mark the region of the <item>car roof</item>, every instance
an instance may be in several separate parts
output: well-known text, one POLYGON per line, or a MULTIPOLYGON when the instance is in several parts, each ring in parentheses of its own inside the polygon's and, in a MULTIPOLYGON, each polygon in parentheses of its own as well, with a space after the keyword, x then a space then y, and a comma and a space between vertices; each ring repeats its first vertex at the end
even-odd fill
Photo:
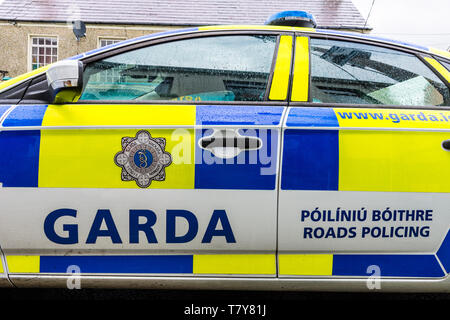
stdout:
POLYGON ((442 57, 450 60, 450 52, 398 40, 385 38, 362 33, 338 31, 327 29, 320 29, 296 27, 264 25, 224 25, 222 26, 209 26, 172 30, 150 34, 135 38, 126 40, 100 48, 89 51, 70 58, 68 59, 82 59, 86 57, 106 52, 116 48, 156 38, 175 35, 209 31, 235 31, 239 30, 264 31, 278 31, 307 33, 311 33, 325 35, 332 35, 345 37, 349 39, 355 39, 368 40, 377 43, 382 43, 420 51, 442 57))

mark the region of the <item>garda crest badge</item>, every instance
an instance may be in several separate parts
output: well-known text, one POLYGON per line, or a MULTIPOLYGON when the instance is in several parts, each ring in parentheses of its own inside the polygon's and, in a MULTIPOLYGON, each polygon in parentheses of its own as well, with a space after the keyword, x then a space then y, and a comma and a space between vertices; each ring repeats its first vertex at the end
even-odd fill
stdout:
POLYGON ((145 130, 138 131, 135 137, 122 137, 122 151, 117 153, 114 158, 115 164, 122 168, 121 177, 122 181, 136 181, 137 185, 142 188, 148 188, 152 181, 165 181, 165 168, 172 163, 172 158, 169 152, 165 151, 166 142, 165 138, 152 138, 149 132, 145 130))

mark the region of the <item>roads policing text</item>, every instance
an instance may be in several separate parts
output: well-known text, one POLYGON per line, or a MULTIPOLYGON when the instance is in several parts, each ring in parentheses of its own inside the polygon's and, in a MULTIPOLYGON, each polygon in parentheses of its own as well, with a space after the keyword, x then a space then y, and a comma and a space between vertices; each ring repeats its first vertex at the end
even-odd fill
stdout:
POLYGON ((338 208, 335 210, 324 210, 317 207, 312 210, 301 210, 300 215, 300 221, 309 225, 303 228, 303 239, 313 239, 332 238, 336 239, 347 238, 427 238, 430 234, 430 227, 427 223, 433 221, 433 210, 413 209, 392 209, 388 207, 382 210, 368 210, 364 208, 357 210, 349 210, 338 208), (331 224, 339 223, 344 222, 363 223, 362 226, 348 226, 348 223, 344 226, 332 226, 331 224), (326 226, 318 226, 314 227, 310 226, 313 222, 318 224, 321 222, 327 222, 326 226), (377 226, 371 225, 363 225, 367 222, 374 222, 377 226), (381 225, 384 223, 389 225, 381 225))

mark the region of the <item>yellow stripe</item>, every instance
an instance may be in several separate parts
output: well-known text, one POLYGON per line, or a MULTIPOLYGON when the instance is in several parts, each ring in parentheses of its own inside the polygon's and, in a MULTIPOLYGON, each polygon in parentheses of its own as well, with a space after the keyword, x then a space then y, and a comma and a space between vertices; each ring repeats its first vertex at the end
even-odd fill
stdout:
MULTIPOLYGON (((122 169, 114 163, 114 156, 122 150, 121 141, 123 137, 135 137, 138 130, 41 130, 39 177, 38 187, 73 188, 139 188, 134 181, 122 181, 121 176, 122 169)), ((166 138, 166 150, 172 154, 172 164, 165 168, 166 177, 164 181, 153 181, 149 188, 172 189, 193 189, 195 177, 195 163, 194 159, 195 145, 195 135, 194 130, 166 130, 160 129, 154 130, 150 129, 149 131, 153 138, 166 138)))
POLYGON ((433 110, 421 110, 407 109, 401 110, 397 109, 353 108, 335 108, 334 110, 337 119, 341 128, 357 127, 358 128, 417 128, 434 129, 443 128, 450 129, 450 111, 441 110, 437 111, 433 110), (351 114, 352 118, 345 118, 345 114, 351 114), (377 115, 378 118, 374 119, 373 115, 377 115), (355 113, 359 115, 360 119, 355 115, 355 113), (363 119, 362 115, 363 115, 368 119, 363 119))
POLYGON ((446 59, 450 59, 450 52, 434 48, 429 48, 429 49, 432 53, 448 58, 446 59))
POLYGON ((366 131, 342 130, 339 134, 339 191, 346 191, 420 192, 450 192, 450 152, 444 150, 441 146, 444 140, 450 139, 450 133, 435 132, 391 131, 366 131))
POLYGON ((0 259, 0 273, 3 273, 4 272, 3 265, 2 261, 0 259))
POLYGON ((284 35, 280 39, 277 57, 269 98, 271 100, 285 100, 287 97, 287 93, 289 81, 290 70, 292 51, 292 36, 288 36, 284 35))
POLYGON ((250 255, 242 254, 226 255, 221 254, 217 255, 194 255, 193 262, 193 273, 196 274, 276 274, 276 266, 275 255, 265 254, 260 254, 250 255))
POLYGON ((436 60, 428 57, 425 57, 425 60, 432 65, 434 69, 436 69, 450 84, 450 72, 436 60))
POLYGON ((7 261, 8 269, 10 273, 40 273, 40 256, 6 256, 7 261))
MULTIPOLYGON (((180 125, 193 126, 195 122, 195 106, 128 105, 66 105, 56 106, 52 105, 47 108, 43 121, 43 126, 114 126, 118 125, 135 127, 137 129, 86 129, 78 130, 74 129, 60 130, 41 130, 40 159, 38 187, 96 188, 139 188, 134 181, 122 181, 121 176, 122 169, 113 163, 115 155, 122 150, 121 142, 123 137, 130 137, 134 138, 140 126, 163 125, 180 125)), ((194 159, 195 145, 195 134, 193 129, 148 129, 153 138, 166 138, 166 151, 172 154, 172 164, 165 168, 166 176, 165 181, 153 181, 149 188, 178 189, 194 189, 195 167, 194 159)))
POLYGON ((47 65, 47 66, 42 67, 33 71, 29 72, 14 78, 4 82, 0 83, 0 90, 1 90, 9 86, 11 86, 29 78, 40 73, 42 73, 46 71, 49 67, 51 65, 47 65))
POLYGON ((309 83, 309 39, 306 37, 297 37, 295 47, 295 60, 293 81, 292 96, 292 101, 308 101, 309 83))
POLYGON ((280 275, 284 275, 325 276, 332 276, 333 255, 323 254, 280 254, 279 257, 279 271, 280 275))

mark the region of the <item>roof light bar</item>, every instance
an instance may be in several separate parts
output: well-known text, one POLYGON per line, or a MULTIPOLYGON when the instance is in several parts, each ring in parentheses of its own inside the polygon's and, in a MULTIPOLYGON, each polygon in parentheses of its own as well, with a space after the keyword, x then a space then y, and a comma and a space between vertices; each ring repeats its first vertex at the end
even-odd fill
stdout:
POLYGON ((303 11, 284 11, 275 14, 269 17, 269 19, 264 23, 267 25, 286 26, 299 27, 303 27, 316 28, 317 24, 313 15, 307 12, 303 11))

